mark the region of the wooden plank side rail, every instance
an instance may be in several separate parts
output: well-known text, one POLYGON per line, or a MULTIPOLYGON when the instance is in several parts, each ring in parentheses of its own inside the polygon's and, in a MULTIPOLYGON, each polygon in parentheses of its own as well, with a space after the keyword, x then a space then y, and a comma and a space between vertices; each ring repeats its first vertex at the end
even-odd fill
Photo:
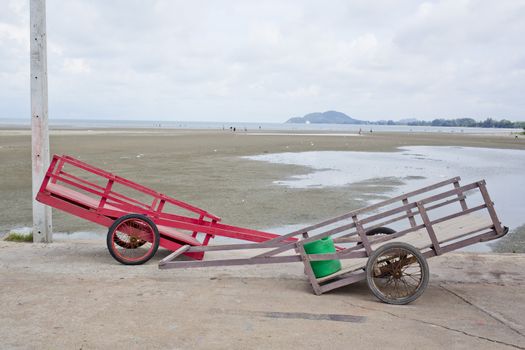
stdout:
MULTIPOLYGON (((163 199, 169 203, 195 213, 203 215, 211 219, 219 221, 221 220, 221 218, 206 211, 182 201, 180 201, 165 195, 132 181, 112 174, 99 168, 95 167, 70 156, 64 155, 59 158, 65 163, 107 179, 111 179, 116 183, 151 196, 155 198, 163 199)), ((142 203, 146 207, 149 205, 142 203)), ((54 174, 48 174, 51 176, 54 174)))
POLYGON ((294 237, 298 235, 316 230, 322 227, 327 226, 336 222, 351 218, 352 216, 361 214, 366 212, 370 212, 385 206, 392 204, 401 200, 406 197, 411 197, 440 188, 461 180, 460 176, 449 179, 403 194, 381 202, 349 212, 333 218, 314 224, 275 238, 276 242, 290 237, 294 237))

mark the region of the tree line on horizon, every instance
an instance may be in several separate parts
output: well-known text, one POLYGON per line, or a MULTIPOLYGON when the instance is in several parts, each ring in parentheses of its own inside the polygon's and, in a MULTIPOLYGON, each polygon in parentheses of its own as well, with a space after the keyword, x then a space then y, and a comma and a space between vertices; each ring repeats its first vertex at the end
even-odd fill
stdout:
POLYGON ((487 118, 483 121, 477 121, 471 118, 444 119, 440 118, 430 121, 418 120, 402 121, 396 122, 392 120, 375 122, 379 125, 397 125, 420 126, 429 126, 452 127, 470 127, 493 128, 525 128, 525 122, 515 122, 505 119, 498 120, 491 118, 487 118))

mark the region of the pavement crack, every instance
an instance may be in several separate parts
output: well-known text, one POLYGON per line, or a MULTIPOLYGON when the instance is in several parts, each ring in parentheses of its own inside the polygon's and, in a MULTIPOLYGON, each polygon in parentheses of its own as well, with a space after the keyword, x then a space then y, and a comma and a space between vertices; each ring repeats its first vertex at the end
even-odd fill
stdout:
POLYGON ((419 319, 409 317, 401 316, 397 314, 384 310, 357 305, 347 301, 345 303, 355 307, 370 311, 380 312, 391 316, 396 318, 415 322, 430 326, 441 328, 449 331, 462 334, 469 337, 475 338, 497 344, 508 346, 516 349, 525 350, 525 347, 486 337, 474 334, 458 329, 443 325, 419 319))
POLYGON ((461 300, 467 304, 480 311, 496 321, 501 324, 507 327, 522 337, 525 337, 525 334, 524 334, 519 330, 515 328, 496 315, 495 315, 487 310, 475 304, 469 300, 457 293, 441 284, 440 283, 439 287, 461 300))

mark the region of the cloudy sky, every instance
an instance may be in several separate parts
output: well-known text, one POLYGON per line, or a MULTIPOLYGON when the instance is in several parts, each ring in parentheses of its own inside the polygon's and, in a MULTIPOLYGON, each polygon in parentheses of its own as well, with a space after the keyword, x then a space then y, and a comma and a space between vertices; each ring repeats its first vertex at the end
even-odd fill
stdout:
MULTIPOLYGON (((430 119, 441 117, 507 118, 513 120, 525 120, 525 1, 460 0, 440 1, 292 1, 282 0, 248 1, 98 0, 47 0, 49 99, 50 118, 216 121, 258 121, 279 122, 314 111, 339 110, 359 119, 373 120, 409 118, 430 119)), ((29 0, 0 0, 0 118, 29 118, 29 0)))

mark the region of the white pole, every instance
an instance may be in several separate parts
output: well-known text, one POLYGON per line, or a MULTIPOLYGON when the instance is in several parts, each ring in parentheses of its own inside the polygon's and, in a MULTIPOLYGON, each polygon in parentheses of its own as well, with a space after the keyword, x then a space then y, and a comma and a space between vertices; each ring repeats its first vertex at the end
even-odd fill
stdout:
POLYGON ((44 242, 48 243, 52 242, 52 227, 51 208, 40 203, 35 200, 37 194, 50 161, 49 150, 48 117, 47 67, 46 13, 45 10, 45 0, 30 0, 30 48, 31 100, 32 154, 32 178, 33 212, 33 242, 44 242))

